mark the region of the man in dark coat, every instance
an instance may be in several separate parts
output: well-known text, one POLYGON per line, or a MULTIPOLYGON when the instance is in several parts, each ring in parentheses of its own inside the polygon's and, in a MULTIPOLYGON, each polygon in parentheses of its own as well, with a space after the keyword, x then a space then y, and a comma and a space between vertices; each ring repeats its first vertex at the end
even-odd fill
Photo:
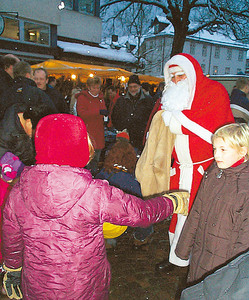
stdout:
POLYGON ((28 106, 25 104, 16 103, 8 108, 5 113, 3 118, 0 122, 0 159, 6 152, 10 152, 19 157, 20 160, 26 165, 30 165, 35 163, 35 153, 32 139, 34 132, 39 120, 45 116, 54 113, 49 106, 43 103, 38 104, 33 106, 28 106))
POLYGON ((44 91, 54 103, 59 113, 68 113, 69 110, 65 101, 62 95, 59 91, 52 87, 48 86, 48 74, 45 68, 38 68, 34 70, 34 80, 38 88, 44 91))
POLYGON ((1 58, 0 78, 0 97, 4 91, 12 86, 14 82, 13 77, 14 79, 13 70, 14 65, 20 61, 17 57, 11 54, 7 54, 1 58))
POLYGON ((240 122, 241 123, 243 122, 248 123, 249 121, 249 98, 248 100, 247 95, 249 92, 249 79, 245 77, 241 77, 237 80, 236 84, 236 88, 234 88, 231 94, 230 100, 231 104, 231 108, 236 122, 240 122))
POLYGON ((16 103, 24 104, 25 102, 28 106, 42 103, 47 104, 56 113, 58 112, 54 104, 50 98, 41 90, 36 86, 35 82, 31 79, 32 75, 32 70, 30 66, 27 62, 21 61, 16 64, 13 69, 14 79, 13 86, 5 90, 0 98, 0 120, 2 119, 7 108, 11 106, 16 103))
POLYGON ((138 75, 131 75, 128 82, 128 91, 125 96, 121 96, 117 101, 112 113, 111 117, 114 128, 118 130, 122 130, 127 129, 130 137, 131 144, 141 152, 143 148, 143 139, 145 128, 154 104, 152 97, 144 94, 141 88, 141 84, 138 75))

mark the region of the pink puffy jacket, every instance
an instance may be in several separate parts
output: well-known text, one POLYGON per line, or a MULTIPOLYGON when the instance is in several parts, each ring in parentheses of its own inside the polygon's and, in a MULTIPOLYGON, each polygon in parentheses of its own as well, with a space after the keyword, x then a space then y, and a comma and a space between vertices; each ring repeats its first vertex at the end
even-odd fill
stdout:
POLYGON ((107 181, 93 179, 88 170, 66 166, 48 165, 37 165, 32 167, 26 167, 23 172, 19 183, 14 186, 6 203, 3 219, 3 255, 6 266, 15 269, 22 266, 22 291, 25 299, 38 300, 80 299, 84 300, 107 299, 110 280, 110 268, 107 259, 102 229, 103 222, 109 222, 115 224, 133 226, 147 226, 152 223, 161 221, 173 213, 173 206, 171 200, 163 197, 159 197, 145 201, 125 193, 118 189, 109 185, 107 181))

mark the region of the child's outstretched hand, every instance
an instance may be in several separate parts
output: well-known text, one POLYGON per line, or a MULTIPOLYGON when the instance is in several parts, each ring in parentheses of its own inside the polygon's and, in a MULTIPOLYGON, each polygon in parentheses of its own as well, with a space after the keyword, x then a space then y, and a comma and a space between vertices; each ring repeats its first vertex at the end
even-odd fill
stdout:
POLYGON ((174 213, 179 214, 181 214, 187 216, 188 214, 188 210, 189 200, 190 194, 187 192, 173 192, 171 193, 163 195, 173 201, 172 202, 174 207, 174 213))
POLYGON ((3 285, 8 297, 11 299, 21 299, 23 298, 20 286, 21 280, 21 271, 22 267, 21 267, 17 269, 10 269, 4 265, 3 267, 6 272, 3 279, 3 285))
POLYGON ((10 152, 6 152, 0 159, 1 175, 2 179, 7 182, 12 182, 15 178, 19 177, 25 165, 19 160, 19 158, 12 153, 10 152))

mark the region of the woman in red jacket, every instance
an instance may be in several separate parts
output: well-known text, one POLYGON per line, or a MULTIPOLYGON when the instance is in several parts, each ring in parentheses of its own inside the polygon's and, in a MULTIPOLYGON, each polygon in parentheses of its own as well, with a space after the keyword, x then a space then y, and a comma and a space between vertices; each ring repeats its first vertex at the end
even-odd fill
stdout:
POLYGON ((87 130, 90 137, 93 142, 95 150, 95 155, 88 167, 94 176, 97 172, 98 168, 98 164, 101 152, 105 145, 104 134, 104 116, 108 116, 108 112, 106 108, 103 94, 101 91, 101 78, 97 76, 91 78, 90 76, 87 80, 87 90, 83 90, 78 94, 76 95, 77 101, 77 113, 79 117, 83 120, 86 125, 87 130))

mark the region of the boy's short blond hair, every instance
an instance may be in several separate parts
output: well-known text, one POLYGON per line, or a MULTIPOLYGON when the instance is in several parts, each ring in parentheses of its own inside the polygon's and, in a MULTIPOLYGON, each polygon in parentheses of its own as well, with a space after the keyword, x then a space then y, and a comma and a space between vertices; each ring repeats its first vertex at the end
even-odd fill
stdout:
POLYGON ((222 138, 225 142, 229 143, 230 146, 237 149, 239 151, 240 151, 242 146, 247 148, 247 160, 249 156, 249 126, 245 123, 233 123, 223 126, 215 131, 215 132, 212 136, 212 144, 216 138, 222 138))
POLYGON ((98 85, 101 86, 102 82, 101 78, 98 76, 93 76, 95 77, 90 77, 88 78, 86 83, 88 87, 90 87, 94 85, 98 85))

